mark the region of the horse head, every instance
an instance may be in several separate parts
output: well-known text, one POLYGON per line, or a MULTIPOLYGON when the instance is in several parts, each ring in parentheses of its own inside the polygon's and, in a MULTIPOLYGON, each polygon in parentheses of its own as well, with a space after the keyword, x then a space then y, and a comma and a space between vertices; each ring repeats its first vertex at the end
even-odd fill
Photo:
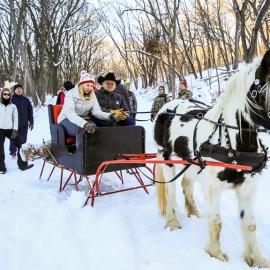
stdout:
POLYGON ((256 71, 255 76, 255 80, 250 89, 247 96, 250 111, 250 115, 251 119, 256 127, 263 127, 266 129, 270 130, 270 50, 268 50, 263 57, 259 66, 256 71))

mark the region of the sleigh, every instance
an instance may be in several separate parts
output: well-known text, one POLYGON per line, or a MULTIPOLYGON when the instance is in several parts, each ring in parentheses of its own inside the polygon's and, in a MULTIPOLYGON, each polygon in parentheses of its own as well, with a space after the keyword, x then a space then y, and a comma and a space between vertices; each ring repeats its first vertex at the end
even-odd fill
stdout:
POLYGON ((153 177, 152 170, 143 163, 130 163, 125 161, 131 156, 126 153, 132 153, 131 157, 145 157, 145 132, 144 128, 140 126, 122 127, 108 127, 96 128, 95 134, 89 134, 82 129, 75 138, 67 135, 64 128, 61 124, 57 124, 57 119, 62 109, 62 105, 49 105, 48 108, 51 137, 50 158, 44 160, 40 176, 41 179, 46 164, 51 164, 52 168, 49 174, 48 181, 51 177, 56 169, 60 169, 61 173, 59 191, 63 191, 72 180, 74 181, 76 190, 78 190, 80 181, 86 180, 89 185, 89 195, 85 205, 91 197, 91 205, 94 206, 94 197, 141 188, 148 194, 147 187, 153 183, 145 184, 142 178, 140 170, 148 170, 149 176, 153 177), (123 170, 127 172, 137 181, 137 185, 115 191, 103 192, 99 191, 99 184, 102 179, 103 174, 112 172, 116 174, 117 178, 124 184, 123 170), (68 173, 68 177, 64 180, 64 172, 68 173), (95 181, 90 181, 91 176, 94 176, 95 181))
MULTIPOLYGON (((94 206, 95 198, 106 195, 138 189, 142 189, 148 194, 148 187, 152 186, 155 181, 155 168, 156 164, 171 164, 196 165, 200 166, 199 161, 179 160, 156 160, 156 153, 145 153, 145 132, 144 128, 140 126, 124 127, 108 127, 96 128, 95 134, 89 134, 82 129, 75 137, 69 137, 61 124, 57 124, 57 118, 61 111, 63 105, 49 105, 48 109, 51 137, 50 158, 44 160, 40 175, 42 177, 46 164, 51 164, 51 170, 47 179, 50 180, 56 169, 60 170, 60 184, 59 191, 62 192, 73 180, 75 184, 75 189, 79 191, 79 183, 83 181, 87 181, 89 188, 89 193, 84 205, 87 205, 88 201, 91 200, 91 206, 94 206), (103 174, 113 172, 123 185, 124 183, 124 176, 123 171, 127 172, 129 176, 136 180, 137 184, 133 186, 116 190, 111 190, 104 192, 100 190, 103 174), (146 179, 149 183, 144 183, 146 179)), ((203 166, 214 166, 226 168, 245 170, 250 170, 251 166, 224 163, 220 162, 205 161, 203 166)))

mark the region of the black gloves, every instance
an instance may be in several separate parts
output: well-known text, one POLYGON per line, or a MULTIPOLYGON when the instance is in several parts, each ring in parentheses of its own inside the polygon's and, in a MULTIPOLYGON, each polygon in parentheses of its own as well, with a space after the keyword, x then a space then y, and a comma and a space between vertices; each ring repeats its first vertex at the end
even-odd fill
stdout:
POLYGON ((84 128, 84 130, 90 134, 93 134, 95 131, 95 127, 91 124, 90 123, 86 123, 83 128, 84 128))
POLYGON ((13 140, 17 138, 18 132, 17 130, 13 130, 11 134, 10 139, 13 140))

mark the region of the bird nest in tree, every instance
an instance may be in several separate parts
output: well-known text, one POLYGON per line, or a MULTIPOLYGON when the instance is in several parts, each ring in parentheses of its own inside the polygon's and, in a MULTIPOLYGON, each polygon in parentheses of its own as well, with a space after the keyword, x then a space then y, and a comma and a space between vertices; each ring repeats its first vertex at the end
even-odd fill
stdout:
POLYGON ((157 34, 151 34, 146 37, 144 41, 144 47, 145 51, 151 54, 157 55, 161 55, 165 51, 165 47, 163 43, 161 41, 160 35, 156 33, 157 34))

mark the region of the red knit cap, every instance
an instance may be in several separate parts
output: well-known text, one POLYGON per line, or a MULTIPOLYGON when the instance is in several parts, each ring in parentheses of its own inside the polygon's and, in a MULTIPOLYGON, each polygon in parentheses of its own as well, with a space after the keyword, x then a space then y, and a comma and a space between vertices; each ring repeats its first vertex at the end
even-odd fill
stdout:
POLYGON ((182 84, 186 87, 185 88, 189 87, 187 86, 187 82, 185 78, 181 80, 180 79, 180 84, 182 84))

